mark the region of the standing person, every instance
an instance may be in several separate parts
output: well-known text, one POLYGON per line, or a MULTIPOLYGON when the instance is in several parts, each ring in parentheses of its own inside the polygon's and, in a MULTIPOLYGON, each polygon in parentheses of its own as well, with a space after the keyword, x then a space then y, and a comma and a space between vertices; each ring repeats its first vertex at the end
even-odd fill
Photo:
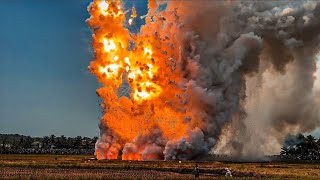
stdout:
POLYGON ((196 164, 195 167, 194 172, 195 178, 198 178, 200 174, 200 170, 198 166, 198 164, 196 164))

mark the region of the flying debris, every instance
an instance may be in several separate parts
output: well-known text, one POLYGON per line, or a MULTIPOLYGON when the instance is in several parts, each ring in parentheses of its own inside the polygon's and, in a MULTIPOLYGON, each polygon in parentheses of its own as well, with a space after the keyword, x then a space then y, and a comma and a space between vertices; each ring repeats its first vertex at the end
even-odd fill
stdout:
POLYGON ((137 16, 137 15, 136 11, 134 7, 132 7, 132 10, 130 11, 132 11, 130 19, 128 21, 129 25, 132 25, 133 21, 137 16))
POLYGON ((231 1, 169 1, 164 5, 155 0, 148 0, 148 14, 139 17, 146 21, 137 35, 127 29, 127 24, 132 24, 137 16, 136 10, 132 7, 130 17, 123 11, 121 0, 94 0, 87 9, 91 16, 87 21, 93 32, 92 43, 95 57, 88 68, 103 86, 96 91, 102 99, 101 107, 104 111, 100 126, 100 137, 96 144, 96 158, 101 159, 148 160, 186 160, 195 159, 207 154, 213 150, 217 153, 230 153, 236 158, 258 158, 262 155, 279 151, 281 142, 288 133, 311 131, 319 125, 320 119, 318 90, 314 88, 314 73, 316 69, 315 56, 319 51, 320 33, 320 1, 271 1, 231 1))
POLYGON ((149 15, 145 14, 147 15, 140 16, 140 19, 144 19, 149 15))

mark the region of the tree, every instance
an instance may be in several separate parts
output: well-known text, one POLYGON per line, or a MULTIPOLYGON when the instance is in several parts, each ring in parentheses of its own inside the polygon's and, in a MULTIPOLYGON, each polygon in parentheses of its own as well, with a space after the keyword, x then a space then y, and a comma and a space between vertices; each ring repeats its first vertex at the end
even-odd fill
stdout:
POLYGON ((320 139, 316 140, 313 136, 309 135, 306 138, 303 134, 299 134, 297 135, 291 135, 287 136, 284 142, 284 144, 281 152, 280 155, 285 156, 286 156, 297 159, 305 159, 309 160, 320 159, 319 155, 320 155, 319 150, 320 152, 320 139))
POLYGON ((62 146, 60 147, 64 148, 67 148, 67 138, 63 135, 60 137, 62 146))
POLYGON ((98 139, 98 137, 96 135, 93 139, 93 142, 96 143, 98 139))
POLYGON ((19 139, 19 140, 18 144, 19 148, 24 148, 24 141, 25 141, 23 136, 22 135, 19 139))
POLYGON ((73 146, 75 148, 80 148, 80 147, 82 144, 82 137, 81 136, 77 136, 75 139, 73 146))
POLYGON ((315 159, 313 157, 318 154, 319 150, 319 147, 317 143, 315 138, 313 136, 309 135, 305 138, 305 152, 307 152, 306 156, 307 155, 310 156, 311 159, 315 159))
POLYGON ((2 146, 2 150, 6 151, 4 150, 6 150, 7 138, 5 135, 1 140, 2 140, 1 144, 2 146))
POLYGON ((72 148, 74 145, 74 139, 70 137, 68 137, 67 140, 67 148, 72 148))
POLYGON ((56 148, 60 149, 61 148, 67 148, 67 140, 65 136, 63 134, 61 137, 57 137, 55 141, 55 144, 56 148))
POLYGON ((56 135, 55 137, 55 135, 51 135, 50 138, 50 142, 52 146, 55 142, 56 135))
POLYGON ((31 148, 32 147, 33 139, 29 136, 28 135, 25 139, 24 146, 26 148, 31 148))
POLYGON ((44 136, 42 139, 43 148, 48 148, 48 147, 50 143, 50 138, 48 136, 44 136))

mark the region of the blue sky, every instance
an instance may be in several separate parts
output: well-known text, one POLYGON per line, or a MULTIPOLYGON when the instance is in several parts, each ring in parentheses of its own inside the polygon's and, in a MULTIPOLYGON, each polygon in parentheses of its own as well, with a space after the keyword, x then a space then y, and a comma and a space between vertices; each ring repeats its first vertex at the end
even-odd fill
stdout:
POLYGON ((0 3, 0 20, 1 24, 0 33, 0 84, 0 133, 19 133, 27 135, 38 136, 53 134, 72 136, 80 135, 85 136, 98 136, 99 104, 95 91, 98 85, 94 76, 88 73, 86 69, 90 60, 93 58, 90 47, 90 32, 84 20, 89 17, 86 8, 90 1, 69 0, 65 1, 39 0, 12 0, 0 3))
MULTIPOLYGON (((64 0, 60 1, 46 0, 11 0, 1 2, 0 9, 0 82, 0 133, 16 133, 34 136, 41 136, 50 134, 71 136, 98 136, 99 132, 98 124, 101 113, 99 106, 100 101, 95 92, 99 85, 95 77, 87 71, 87 67, 93 58, 90 45, 91 33, 85 21, 89 16, 87 10, 90 0, 64 0)), ((126 6, 134 5, 142 13, 146 13, 146 0, 127 0, 126 6)))
MULTIPOLYGON (((98 84, 94 76, 87 72, 87 67, 92 57, 90 42, 91 33, 85 21, 89 16, 87 9, 90 0, 64 0, 60 1, 46 0, 10 0, 1 2, 0 11, 0 84, 0 133, 16 133, 34 136, 42 136, 50 134, 72 136, 98 136, 99 132, 98 124, 101 113, 99 106, 99 99, 95 94, 98 84)), ((146 0, 127 0, 126 7, 135 6, 140 16, 146 14, 146 0)), ((144 23, 138 17, 136 24, 144 23)))

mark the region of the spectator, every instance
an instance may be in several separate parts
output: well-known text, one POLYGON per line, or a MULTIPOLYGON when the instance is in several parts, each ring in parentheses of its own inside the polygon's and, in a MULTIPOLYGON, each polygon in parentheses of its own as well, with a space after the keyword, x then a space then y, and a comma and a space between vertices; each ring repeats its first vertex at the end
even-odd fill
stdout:
POLYGON ((200 175, 200 170, 198 166, 198 164, 196 164, 195 167, 194 172, 195 178, 198 178, 200 175))

